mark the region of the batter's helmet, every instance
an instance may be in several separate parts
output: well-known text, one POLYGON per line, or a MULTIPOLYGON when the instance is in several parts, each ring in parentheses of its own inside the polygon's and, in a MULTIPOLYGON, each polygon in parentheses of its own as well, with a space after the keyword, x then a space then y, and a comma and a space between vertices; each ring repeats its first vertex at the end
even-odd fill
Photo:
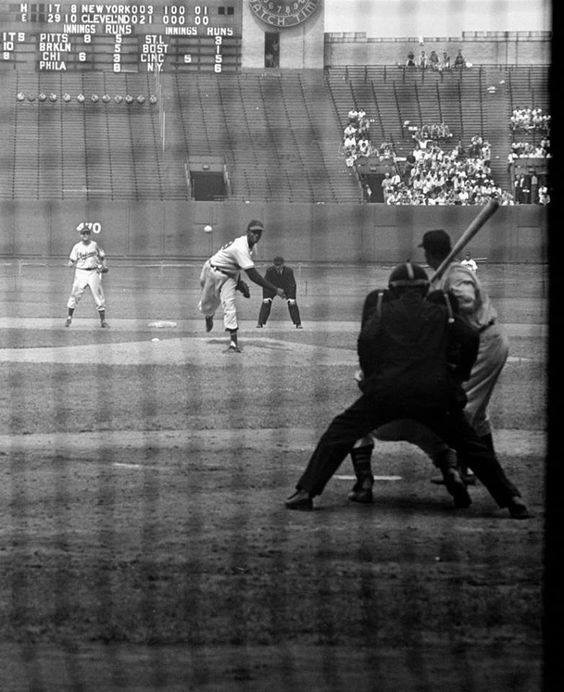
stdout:
POLYGON ((426 232, 423 236, 422 242, 419 246, 430 252, 447 255, 451 249, 451 239, 447 232, 442 229, 434 229, 426 232))
POLYGON ((412 264, 409 260, 408 262, 396 266, 391 273, 389 278, 388 285, 390 289, 407 289, 411 288, 424 289, 426 293, 429 287, 429 280, 426 272, 424 268, 417 264, 412 264))

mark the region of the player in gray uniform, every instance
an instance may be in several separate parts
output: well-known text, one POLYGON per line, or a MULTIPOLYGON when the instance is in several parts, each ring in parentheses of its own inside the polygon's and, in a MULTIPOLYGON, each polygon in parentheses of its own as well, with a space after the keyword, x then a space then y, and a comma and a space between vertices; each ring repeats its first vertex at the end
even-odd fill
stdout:
POLYGON ((245 271, 250 280, 282 298, 286 297, 283 289, 278 288, 262 277, 255 267, 254 260, 254 248, 261 238, 264 227, 261 221, 253 220, 248 225, 246 234, 227 243, 204 263, 200 276, 201 297, 198 306, 199 311, 205 316, 206 331, 211 331, 213 327, 213 316, 221 303, 224 315, 224 327, 231 337, 227 352, 240 352, 237 339, 238 323, 236 305, 236 290, 241 292, 248 298, 250 294, 247 284, 241 279, 241 271, 245 271))
POLYGON ((70 327, 74 312, 87 286, 89 287, 96 305, 100 320, 100 326, 105 328, 109 326, 105 318, 105 297, 102 285, 101 274, 107 272, 107 263, 106 256, 103 250, 91 237, 91 230, 88 224, 80 223, 76 230, 81 234, 81 241, 75 244, 71 251, 68 262, 69 267, 75 266, 74 280, 67 304, 68 313, 65 326, 70 327))
MULTIPOLYGON (((441 289, 456 298, 460 317, 479 332, 479 351, 469 378, 462 385, 468 399, 464 411, 467 419, 482 442, 495 454, 491 426, 487 411, 494 387, 508 358, 509 346, 507 332, 497 319, 497 313, 489 297, 472 269, 456 262, 451 264, 441 278, 432 284, 431 289, 441 289)), ((374 438, 383 441, 406 441, 416 445, 425 451, 439 469, 445 458, 454 456, 454 452, 429 429, 412 420, 403 420, 389 423, 375 431, 374 438)), ((427 263, 433 269, 437 269, 450 252, 451 242, 449 235, 442 229, 425 232, 421 246, 424 250, 427 263)), ((371 476, 370 461, 374 444, 373 439, 366 437, 357 442, 351 454, 357 478, 368 479, 365 490, 369 489, 371 476)), ((356 489, 349 496, 352 501, 370 501, 372 492, 365 492, 357 480, 356 489)), ((467 469, 463 459, 459 459, 459 464, 464 480, 471 484, 475 482, 473 474, 467 469)), ((439 478, 433 482, 442 482, 439 478)))

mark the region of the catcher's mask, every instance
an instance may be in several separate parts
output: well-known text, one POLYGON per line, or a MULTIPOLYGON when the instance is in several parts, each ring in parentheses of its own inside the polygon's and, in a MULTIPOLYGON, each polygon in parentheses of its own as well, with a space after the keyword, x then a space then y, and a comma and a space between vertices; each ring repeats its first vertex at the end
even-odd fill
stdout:
POLYGON ((416 290, 424 296, 428 292, 430 284, 427 274, 424 268, 417 264, 413 264, 409 261, 395 267, 391 273, 389 278, 388 285, 394 295, 398 295, 408 290, 416 290))

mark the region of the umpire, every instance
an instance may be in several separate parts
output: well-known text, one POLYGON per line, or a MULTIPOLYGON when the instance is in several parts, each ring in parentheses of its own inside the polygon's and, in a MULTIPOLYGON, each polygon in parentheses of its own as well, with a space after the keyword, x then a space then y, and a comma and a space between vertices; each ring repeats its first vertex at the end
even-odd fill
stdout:
MULTIPOLYGON (((387 422, 400 419, 413 419, 429 427, 462 457, 488 490, 499 507, 507 507, 512 518, 523 519, 530 516, 518 490, 506 476, 491 448, 481 440, 464 415, 465 396, 461 384, 469 375, 479 347, 478 332, 461 320, 455 320, 446 306, 426 300, 429 284, 427 274, 421 266, 408 262, 395 268, 390 276, 388 297, 363 325, 358 340, 359 362, 364 374, 363 395, 342 413, 335 417, 321 438, 296 486, 296 492, 285 502, 287 509, 308 510, 313 508, 312 497, 321 494, 325 486, 358 439, 387 422), (457 364, 453 368, 453 356, 458 353, 457 364)), ((447 490, 453 496, 455 507, 468 507, 471 501, 456 464, 446 461, 442 470, 447 490)))
MULTIPOLYGON (((288 308, 291 320, 297 329, 302 329, 300 314, 296 299, 296 282, 293 270, 285 264, 284 258, 280 256, 276 256, 273 260, 273 264, 267 268, 265 275, 265 279, 277 288, 282 288, 286 296, 288 308)), ((259 313, 258 319, 257 328, 261 328, 266 325, 271 309, 273 300, 276 294, 269 289, 263 287, 263 299, 259 313)))

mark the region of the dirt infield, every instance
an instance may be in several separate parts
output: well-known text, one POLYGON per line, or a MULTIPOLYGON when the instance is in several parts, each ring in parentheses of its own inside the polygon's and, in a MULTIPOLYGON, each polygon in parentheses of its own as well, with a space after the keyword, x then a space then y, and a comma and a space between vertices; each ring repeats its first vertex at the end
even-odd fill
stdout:
POLYGON ((123 286, 107 286, 114 306, 109 330, 99 329, 87 298, 71 328, 65 330, 63 292, 51 275, 35 303, 33 283, 23 282, 2 306, 0 356, 1 399, 0 438, 0 648, 2 689, 175 690, 446 690, 534 692, 541 689, 546 356, 543 296, 541 289, 517 300, 508 285, 492 284, 502 314, 520 316, 508 321, 512 350, 490 408, 500 460, 536 515, 523 523, 510 520, 480 485, 471 489, 473 504, 468 510, 454 510, 445 489, 430 483, 433 467, 420 451, 404 443, 380 443, 375 458, 375 503, 356 507, 347 502, 352 467, 345 462, 311 513, 289 513, 283 505, 327 422, 357 395, 354 372, 357 320, 366 284, 338 296, 328 283, 303 296, 304 331, 293 330, 281 303, 266 330, 254 330, 258 293, 244 307, 240 354, 227 354, 220 321, 208 336, 192 307, 195 293, 181 294, 182 305, 171 302, 176 282, 118 301, 123 286), (176 322, 175 327, 149 327, 156 318, 176 322))

